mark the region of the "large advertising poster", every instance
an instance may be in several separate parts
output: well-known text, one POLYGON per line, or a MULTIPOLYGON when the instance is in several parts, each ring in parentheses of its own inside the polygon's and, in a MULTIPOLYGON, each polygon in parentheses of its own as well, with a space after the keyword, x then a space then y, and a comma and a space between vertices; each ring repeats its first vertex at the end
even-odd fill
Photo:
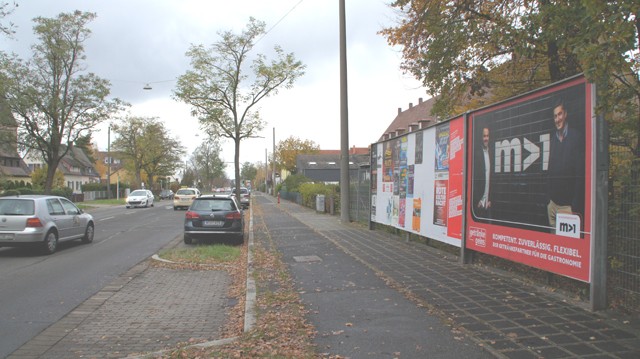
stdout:
POLYGON ((372 221, 392 226, 433 239, 457 246, 461 245, 462 228, 463 156, 463 147, 464 120, 460 117, 433 127, 415 132, 380 143, 372 145, 372 153, 376 153, 372 158, 372 168, 382 167, 383 176, 377 173, 374 179, 372 201, 372 221))
POLYGON ((467 221, 467 248, 479 251, 584 281, 590 281, 591 210, 592 112, 592 87, 581 77, 524 96, 471 113, 468 118, 467 221))

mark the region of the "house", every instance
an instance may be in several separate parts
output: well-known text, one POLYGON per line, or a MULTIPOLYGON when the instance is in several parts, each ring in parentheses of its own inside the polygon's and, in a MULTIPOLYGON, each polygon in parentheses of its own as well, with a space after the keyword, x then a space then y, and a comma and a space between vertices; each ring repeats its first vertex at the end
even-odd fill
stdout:
POLYGON ((4 96, 0 96, 0 179, 29 183, 31 182, 30 172, 27 166, 20 156, 17 150, 17 122, 13 116, 4 96))
MULTIPOLYGON (((298 173, 314 181, 329 183, 340 183, 340 169, 341 165, 340 160, 341 154, 341 150, 321 150, 315 154, 301 154, 296 157, 296 165, 298 173)), ((349 168, 350 178, 357 178, 361 165, 369 165, 369 149, 352 147, 349 151, 349 168)))
MULTIPOLYGON (((100 176, 92 162, 82 148, 73 146, 65 156, 60 161, 58 168, 64 175, 66 186, 72 189, 74 194, 82 193, 81 185, 88 183, 100 182, 100 176)), ((44 161, 38 152, 32 149, 23 157, 30 170, 30 172, 45 165, 44 161)), ((65 148, 63 144, 63 150, 65 148)))
POLYGON ((132 177, 124 167, 124 162, 122 159, 121 153, 112 151, 109 152, 105 151, 99 151, 95 150, 96 164, 96 170, 98 171, 100 178, 100 182, 105 183, 110 182, 110 184, 115 185, 119 182, 128 181, 132 177), (109 167, 109 163, 111 163, 110 169, 109 167))
POLYGON ((425 128, 431 126, 436 123, 438 119, 434 116, 431 115, 431 110, 436 100, 435 98, 431 98, 424 102, 422 98, 419 98, 418 105, 413 106, 413 103, 409 103, 408 109, 403 111, 402 108, 398 108, 398 114, 380 137, 378 142, 386 140, 403 135, 403 134, 425 128))

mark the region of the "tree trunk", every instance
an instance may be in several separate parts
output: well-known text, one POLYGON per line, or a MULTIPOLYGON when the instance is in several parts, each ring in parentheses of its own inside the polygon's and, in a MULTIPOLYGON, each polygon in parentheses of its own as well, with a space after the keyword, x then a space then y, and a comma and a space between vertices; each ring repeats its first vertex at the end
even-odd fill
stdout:
POLYGON ((236 191, 236 197, 239 203, 240 199, 240 189, 241 185, 240 174, 240 160, 239 162, 240 154, 240 139, 237 135, 234 139, 235 150, 234 161, 234 166, 235 180, 234 180, 236 191))

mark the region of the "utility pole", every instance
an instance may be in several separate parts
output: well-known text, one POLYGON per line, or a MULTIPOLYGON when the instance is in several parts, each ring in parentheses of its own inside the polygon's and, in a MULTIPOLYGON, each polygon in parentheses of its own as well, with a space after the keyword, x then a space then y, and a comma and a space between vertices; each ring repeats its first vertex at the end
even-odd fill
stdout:
POLYGON ((275 193, 276 188, 276 184, 275 180, 276 176, 275 174, 276 170, 276 162, 275 143, 275 126, 273 129, 273 160, 272 177, 272 181, 273 195, 276 196, 276 191, 275 193))
POLYGON ((341 134, 341 150, 340 179, 341 221, 345 223, 350 222, 349 209, 349 151, 348 128, 348 107, 347 84, 347 69, 346 46, 346 37, 345 0, 339 0, 340 54, 340 84, 341 134))
POLYGON ((110 125, 108 128, 108 137, 107 158, 107 163, 108 161, 107 168, 107 199, 111 199, 110 181, 111 169, 111 164, 112 162, 110 154, 110 125))

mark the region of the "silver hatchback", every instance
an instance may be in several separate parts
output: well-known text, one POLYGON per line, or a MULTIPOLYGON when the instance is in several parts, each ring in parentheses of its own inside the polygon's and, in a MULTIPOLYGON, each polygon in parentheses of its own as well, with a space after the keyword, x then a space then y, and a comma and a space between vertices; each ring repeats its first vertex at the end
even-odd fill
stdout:
POLYGON ((47 255, 55 252, 59 241, 80 239, 84 243, 92 243, 94 236, 94 220, 92 216, 77 207, 74 203, 63 197, 47 195, 23 195, 17 196, 0 197, 0 247, 40 246, 47 255))

